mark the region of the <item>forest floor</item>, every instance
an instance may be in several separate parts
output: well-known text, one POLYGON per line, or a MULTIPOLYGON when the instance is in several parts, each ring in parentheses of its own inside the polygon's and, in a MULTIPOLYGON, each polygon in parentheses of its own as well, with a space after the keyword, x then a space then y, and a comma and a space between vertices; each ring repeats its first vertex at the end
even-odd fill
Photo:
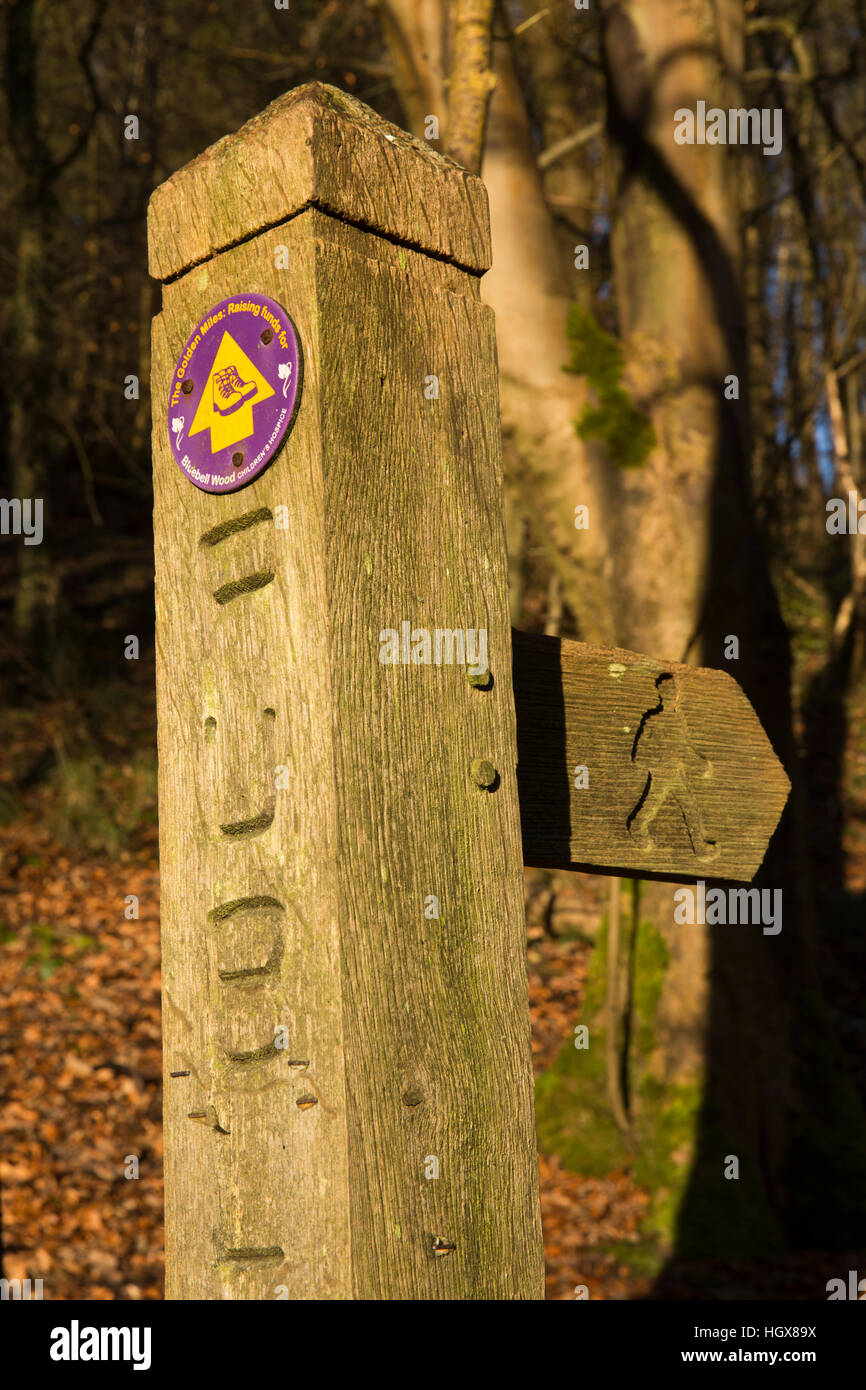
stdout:
MULTIPOLYGON (((160 1031, 159 883, 153 755, 152 671, 141 665, 138 697, 102 691, 103 707, 89 713, 89 734, 80 706, 59 701, 52 708, 12 712, 2 734, 5 757, 0 782, 0 1181, 4 1277, 42 1278, 47 1299, 157 1299, 162 1297, 162 1157, 160 1031), (124 916, 131 897, 138 899, 138 919, 124 916), (106 717, 114 699, 122 719, 106 717)), ((760 1262, 670 1262, 660 1277, 641 1261, 641 1221, 650 1200, 626 1167, 598 1178, 566 1171, 554 1154, 540 1156, 548 1299, 572 1299, 583 1284, 592 1299, 825 1298, 826 1280, 866 1266, 866 1252, 791 1252, 760 1262)), ((605 899, 604 879, 526 871, 527 943, 534 1068, 539 1075, 571 1041, 605 899)), ((849 756, 854 800, 846 862, 847 916, 855 913, 828 954, 826 990, 860 1093, 866 1097, 866 1028, 857 983, 866 977, 862 905, 866 871, 866 689, 849 713, 849 756)))

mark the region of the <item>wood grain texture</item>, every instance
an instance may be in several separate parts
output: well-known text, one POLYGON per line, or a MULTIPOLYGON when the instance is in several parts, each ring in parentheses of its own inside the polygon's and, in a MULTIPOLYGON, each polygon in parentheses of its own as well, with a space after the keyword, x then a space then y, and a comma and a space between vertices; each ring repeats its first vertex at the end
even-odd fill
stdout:
POLYGON ((334 795, 328 651, 322 637, 329 625, 323 536, 314 247, 300 220, 279 232, 292 254, 291 290, 274 270, 269 248, 249 242, 164 290, 164 311, 154 322, 153 365, 158 717, 165 1080, 166 1264, 168 1298, 273 1298, 281 1284, 295 1297, 349 1297, 351 1289, 338 885, 334 870, 339 833, 334 795), (249 487, 230 495, 209 495, 190 484, 172 459, 165 414, 171 370, 193 325, 214 302, 240 289, 288 298, 306 355, 304 397, 292 434, 273 464, 249 487), (274 582, 222 604, 213 596, 223 585, 264 569, 274 571, 274 582), (214 542, 215 529, 231 520, 258 517, 253 523, 214 542), (272 817, 259 833, 227 834, 222 828, 272 817), (276 767, 287 766, 291 790, 275 790, 276 767), (276 1026, 288 1026, 289 1048, 274 1049, 276 1026), (275 528, 277 506, 288 507, 289 529, 275 528), (296 1103, 310 1093, 319 1101, 308 1109, 296 1103))
POLYGON ((514 632, 514 687, 518 724, 518 774, 524 857, 526 865, 600 869, 632 876, 749 881, 759 868, 790 791, 789 780, 744 692, 726 672, 658 661, 633 652, 514 632), (576 787, 576 770, 585 767, 589 785, 576 787))
POLYGON ((310 206, 480 274, 491 266, 487 197, 482 181, 425 143, 383 119, 351 95, 323 83, 309 83, 279 98, 253 119, 191 161, 153 192, 149 208, 150 275, 159 280, 169 279, 259 231, 286 221, 310 206))
POLYGON ((502 518, 498 400, 492 313, 475 296, 432 284, 427 264, 401 266, 394 249, 321 219, 322 416, 329 588, 333 618, 336 779, 340 807, 343 977, 349 1135, 351 1191, 357 1297, 541 1298, 543 1281, 537 1187, 506 566, 502 518), (487 629, 492 689, 472 688, 464 665, 382 665, 379 634, 405 621, 414 629, 487 629), (488 759, 500 775, 497 790, 482 791, 471 778, 472 761, 488 759), (424 381, 432 373, 440 378, 440 400, 425 399, 424 381), (427 920, 422 906, 431 893, 440 899, 440 918, 427 920), (426 1156, 439 1158, 440 1179, 424 1180, 426 1156), (453 1253, 437 1257, 432 1250, 437 1239, 457 1244, 453 1253), (353 286, 352 313, 342 311, 347 285, 353 286))
MULTIPOLYGON (((224 252, 168 286, 154 329, 153 380, 161 867, 163 892, 167 1296, 174 1298, 271 1298, 282 1285, 292 1298, 542 1298, 543 1275, 530 1047, 497 391, 492 314, 479 302, 477 277, 308 208, 291 221, 224 252), (239 291, 271 295, 292 314, 304 351, 304 389, 293 431, 270 467, 244 490, 219 497, 195 489, 173 463, 165 411, 170 372, 194 323, 217 300, 239 291), (382 665, 380 631, 405 619, 418 628, 487 628, 493 686, 474 689, 463 665, 382 665), (273 581, 220 603, 213 597, 248 574, 274 573, 273 581), (481 756, 500 774, 492 792, 475 786, 469 768, 481 756), (274 269, 278 244, 289 246, 290 271, 274 269), (274 788, 275 766, 288 766, 290 791, 274 788), (438 401, 423 393, 430 373, 441 378, 438 401), (289 1028, 288 1050, 273 1047, 278 1025, 289 1028), (439 898, 439 918, 424 916, 430 894, 439 898), (288 529, 273 525, 279 506, 288 508, 288 529)), ((171 241, 177 219, 151 222, 152 239, 171 241)))

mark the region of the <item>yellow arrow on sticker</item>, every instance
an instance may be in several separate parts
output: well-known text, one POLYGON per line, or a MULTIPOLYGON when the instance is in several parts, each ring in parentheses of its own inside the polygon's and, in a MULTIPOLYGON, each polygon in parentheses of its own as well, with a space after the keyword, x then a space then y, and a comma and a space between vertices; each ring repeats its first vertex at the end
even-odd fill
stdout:
POLYGON ((189 432, 189 437, 207 429, 211 430, 211 452, 216 453, 254 434, 253 407, 274 395, 274 391, 247 355, 238 345, 229 332, 225 330, 189 432))

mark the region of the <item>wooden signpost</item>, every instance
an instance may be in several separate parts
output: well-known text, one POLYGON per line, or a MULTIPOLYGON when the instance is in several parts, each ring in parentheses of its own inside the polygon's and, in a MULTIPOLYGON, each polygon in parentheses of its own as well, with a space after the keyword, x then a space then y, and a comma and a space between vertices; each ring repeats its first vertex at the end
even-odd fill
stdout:
POLYGON ((480 181, 337 90, 314 83, 289 94, 174 175, 153 194, 149 216, 150 272, 163 283, 163 306, 153 328, 154 460, 165 1084, 167 1298, 541 1299, 544 1290, 525 958, 522 874, 524 861, 715 878, 753 874, 785 801, 787 781, 743 695, 729 677, 516 633, 512 685, 494 323, 478 292, 490 255, 486 196, 480 181), (737 821, 742 797, 750 800, 750 825, 737 821))

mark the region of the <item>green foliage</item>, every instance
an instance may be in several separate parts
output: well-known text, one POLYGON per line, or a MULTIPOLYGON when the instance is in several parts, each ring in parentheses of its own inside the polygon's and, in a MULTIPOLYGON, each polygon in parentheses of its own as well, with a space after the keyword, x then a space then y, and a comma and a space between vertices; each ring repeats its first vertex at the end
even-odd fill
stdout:
MULTIPOLYGON (((40 979, 47 982, 60 967, 76 956, 92 948, 97 944, 95 938, 82 933, 68 933, 55 925, 36 923, 24 928, 24 934, 28 935, 33 948, 24 961, 24 968, 36 968, 40 979)), ((14 938, 16 933, 4 931, 0 936, 4 942, 14 938)))
POLYGON ((811 576, 808 581, 783 565, 775 565, 773 579, 785 623, 792 635, 794 656, 799 666, 810 665, 808 658, 815 655, 825 656, 831 639, 833 626, 833 608, 828 598, 825 584, 820 576, 811 576))
POLYGON ((7 784, 0 784, 0 825, 10 824, 20 812, 20 804, 13 788, 7 784))
POLYGON ((128 844, 142 826, 155 824, 157 817, 157 774, 155 752, 139 752, 126 762, 113 762, 94 750, 71 756, 60 749, 51 782, 55 793, 48 814, 49 828, 61 844, 115 855, 128 844))
POLYGON ((638 1055, 644 1059, 648 1058, 654 1046, 655 1038, 654 1022, 670 957, 666 943, 660 931, 649 921, 641 920, 635 939, 632 993, 632 1017, 638 1055))
POLYGON ((606 989, 607 924, 604 920, 591 962, 582 1018, 590 1027, 590 1048, 582 1052, 567 1044, 551 1068, 536 1081, 536 1118, 539 1143, 545 1152, 558 1154, 567 1169, 600 1178, 625 1165, 632 1165, 636 1181, 650 1192, 651 1204, 641 1228, 641 1245, 623 1251, 623 1259, 643 1273, 655 1273, 673 1249, 688 1255, 710 1254, 730 1258, 777 1249, 781 1235, 768 1208, 758 1172, 734 1137, 726 1133, 706 1105, 704 1076, 689 1083, 669 1084, 650 1072, 651 1058, 658 1048, 655 1020, 670 956, 664 938, 652 922, 641 919, 635 940, 631 1021, 632 1046, 630 1063, 634 1148, 630 1150, 611 1117, 607 1098, 602 1013, 606 989), (724 1156, 730 1153, 741 1155, 740 1178, 724 1178, 724 1156))
POLYGON ((604 444, 609 460, 619 467, 630 468, 642 466, 657 443, 656 435, 649 417, 635 406, 622 386, 623 354, 620 344, 602 328, 594 317, 574 303, 569 309, 567 331, 572 357, 565 370, 586 376, 598 399, 597 406, 585 405, 576 423, 576 430, 581 440, 598 439, 604 444))
POLYGON ((607 333, 593 316, 575 303, 568 308, 567 333, 571 347, 571 360, 566 370, 578 374, 586 375, 591 386, 602 396, 614 390, 620 383, 624 362, 622 347, 613 336, 607 333))
POLYGON ((572 1040, 564 1047, 551 1068, 536 1079, 535 1090, 536 1129, 540 1146, 544 1152, 558 1154, 567 1168, 586 1175, 603 1177, 623 1163, 626 1156, 621 1135, 611 1115, 607 1102, 603 1034, 596 1022, 604 1005, 608 918, 604 916, 591 959, 581 1020, 590 1027, 589 1049, 575 1050, 572 1040))

